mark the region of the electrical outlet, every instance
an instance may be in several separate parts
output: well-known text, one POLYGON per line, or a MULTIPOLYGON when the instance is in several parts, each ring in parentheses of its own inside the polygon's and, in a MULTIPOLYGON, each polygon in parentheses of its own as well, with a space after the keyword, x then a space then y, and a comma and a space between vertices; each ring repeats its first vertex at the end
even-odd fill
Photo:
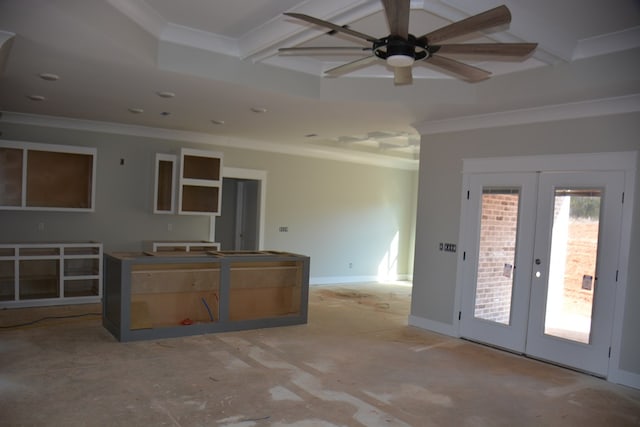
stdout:
POLYGON ((353 265, 353 263, 351 262, 349 262, 348 267, 350 269, 352 269, 353 265))
POLYGON ((39 222, 37 226, 38 231, 44 231, 45 227, 45 224, 43 222, 39 222))
POLYGON ((288 232, 288 227, 286 226, 283 226, 279 227, 279 232, 288 232))
POLYGON ((172 230, 173 232, 173 225, 172 223, 168 223, 167 226, 167 231, 171 232, 172 230))

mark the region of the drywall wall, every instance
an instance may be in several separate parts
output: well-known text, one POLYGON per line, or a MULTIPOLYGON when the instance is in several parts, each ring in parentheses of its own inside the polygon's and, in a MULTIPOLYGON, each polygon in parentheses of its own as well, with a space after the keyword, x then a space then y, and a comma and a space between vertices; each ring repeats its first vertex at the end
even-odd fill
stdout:
POLYGON ((204 216, 154 215, 152 211, 154 176, 154 158, 156 152, 177 153, 181 146, 223 152, 225 166, 267 171, 266 223, 264 248, 297 252, 311 256, 311 283, 325 283, 375 279, 380 269, 405 277, 411 275, 413 244, 412 236, 415 205, 417 172, 341 162, 175 141, 20 124, 0 123, 2 139, 57 144, 94 146, 98 151, 96 209, 94 213, 80 213, 33 211, 0 211, 0 241, 24 241, 93 240, 103 242, 105 251, 139 251, 143 240, 206 240, 209 235, 210 218, 204 216), (288 232, 279 232, 280 227, 288 227, 288 232))
MULTIPOLYGON (((438 242, 458 242, 462 180, 462 159, 469 158, 554 154, 585 153, 640 150, 640 113, 629 113, 618 115, 496 128, 428 135, 422 136, 418 202, 414 280, 411 314, 417 318, 424 319, 443 325, 454 325, 454 318, 457 255, 438 251, 438 242)), ((627 292, 620 363, 620 368, 640 375, 640 336, 637 332, 637 326, 640 322, 640 311, 635 309, 635 302, 640 301, 640 264, 632 260, 640 259, 640 210, 637 203, 640 198, 640 174, 636 173, 635 182, 635 205, 631 243, 630 262, 627 284, 627 292)))

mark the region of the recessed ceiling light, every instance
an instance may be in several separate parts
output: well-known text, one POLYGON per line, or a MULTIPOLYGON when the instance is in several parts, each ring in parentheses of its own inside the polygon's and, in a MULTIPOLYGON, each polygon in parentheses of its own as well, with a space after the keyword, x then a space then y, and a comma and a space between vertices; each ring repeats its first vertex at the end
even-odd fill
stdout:
POLYGON ((27 98, 33 101, 43 101, 47 99, 44 96, 40 95, 27 95, 27 98))
POLYGON ((267 109, 264 107, 251 107, 251 111, 255 113, 263 113, 267 112, 267 109))
POLYGON ((175 93, 167 91, 159 91, 158 90, 157 95, 163 98, 171 98, 175 97, 175 93))
POLYGON ((164 111, 160 113, 162 116, 169 116, 171 113, 167 111, 164 111))
POLYGON ((134 114, 140 114, 144 112, 145 111, 141 108, 130 107, 132 108, 128 108, 128 111, 134 114))
POLYGON ((312 138, 318 136, 316 133, 312 133, 304 135, 306 138, 312 138))
POLYGON ((48 81, 55 81, 59 80, 59 76, 55 74, 51 73, 42 73, 38 75, 42 79, 48 81))
POLYGON ((224 125, 225 123, 225 121, 223 120, 212 119, 211 121, 213 124, 220 125, 224 125))

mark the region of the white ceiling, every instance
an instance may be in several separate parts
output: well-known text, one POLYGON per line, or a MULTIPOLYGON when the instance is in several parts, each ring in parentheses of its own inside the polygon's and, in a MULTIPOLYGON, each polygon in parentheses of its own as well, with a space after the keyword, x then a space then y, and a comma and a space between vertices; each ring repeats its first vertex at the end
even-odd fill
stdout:
POLYGON ((210 141, 245 147, 415 168, 420 143, 415 125, 472 116, 639 93, 640 60, 640 2, 636 0, 506 0, 428 0, 411 2, 410 33, 418 35, 505 3, 513 15, 511 26, 465 38, 462 42, 536 42, 540 44, 532 57, 523 62, 468 61, 493 73, 492 79, 474 84, 459 81, 424 64, 415 65, 413 86, 393 86, 392 72, 382 62, 339 78, 322 77, 322 71, 357 58, 349 55, 306 56, 277 54, 280 47, 362 45, 362 41, 345 35, 329 36, 324 29, 282 15, 287 11, 304 13, 378 37, 389 34, 380 0, 15 0, 0 0, 0 106, 4 121, 43 120, 43 116, 56 116, 66 126, 108 126, 128 132, 163 134, 208 141, 211 135, 222 136, 210 141), (45 81, 38 75, 49 72, 60 76, 58 81, 45 81), (159 97, 159 90, 175 93, 173 98, 159 97), (33 102, 28 95, 40 95, 46 99, 33 102), (252 107, 266 108, 266 113, 254 113, 252 107), (141 114, 130 113, 129 108, 143 109, 141 114))

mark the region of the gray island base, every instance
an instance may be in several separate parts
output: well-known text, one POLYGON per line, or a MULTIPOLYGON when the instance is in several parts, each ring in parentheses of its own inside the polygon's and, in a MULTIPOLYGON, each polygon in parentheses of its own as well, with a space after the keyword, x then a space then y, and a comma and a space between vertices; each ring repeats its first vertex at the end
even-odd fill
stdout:
POLYGON ((275 251, 205 251, 189 252, 105 253, 104 260, 103 326, 121 341, 129 341, 175 337, 219 332, 301 324, 307 323, 309 275, 309 257, 291 253, 275 251))

